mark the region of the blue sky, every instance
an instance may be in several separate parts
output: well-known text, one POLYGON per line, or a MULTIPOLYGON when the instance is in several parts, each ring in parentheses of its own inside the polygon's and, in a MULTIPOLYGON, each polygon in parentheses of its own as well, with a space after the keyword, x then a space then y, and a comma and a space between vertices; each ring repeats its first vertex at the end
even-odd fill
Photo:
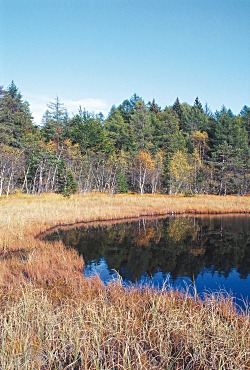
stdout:
POLYGON ((193 103, 197 95, 203 104, 207 103, 214 112, 224 104, 238 114, 244 104, 250 106, 250 0, 10 0, 0 0, 0 84, 7 88, 13 78, 24 98, 29 102, 37 124, 46 109, 46 104, 58 96, 70 112, 76 112, 80 104, 91 111, 107 114, 113 104, 117 105, 137 92, 146 102, 154 98, 161 107, 172 104, 178 95, 181 102, 193 103))

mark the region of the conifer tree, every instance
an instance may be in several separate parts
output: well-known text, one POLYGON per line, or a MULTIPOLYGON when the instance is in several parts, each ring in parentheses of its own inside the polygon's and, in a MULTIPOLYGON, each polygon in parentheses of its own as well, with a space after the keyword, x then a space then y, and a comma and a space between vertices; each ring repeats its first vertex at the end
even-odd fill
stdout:
POLYGON ((67 111, 63 103, 62 104, 57 96, 54 102, 48 102, 48 108, 45 113, 42 120, 42 127, 41 131, 44 138, 46 142, 53 140, 59 145, 63 141, 64 131, 64 127, 67 123, 68 117, 67 111))
POLYGON ((172 108, 179 118, 181 121, 182 115, 182 108, 178 97, 177 97, 172 107, 172 108))
POLYGON ((161 111, 161 109, 156 103, 154 98, 151 103, 150 101, 148 104, 149 108, 149 111, 155 114, 156 115, 158 115, 161 111))
POLYGON ((0 130, 1 142, 16 148, 20 148, 24 147, 25 143, 25 135, 36 131, 32 121, 32 116, 30 112, 29 105, 27 102, 22 100, 22 96, 13 80, 6 90, 0 87, 0 130))

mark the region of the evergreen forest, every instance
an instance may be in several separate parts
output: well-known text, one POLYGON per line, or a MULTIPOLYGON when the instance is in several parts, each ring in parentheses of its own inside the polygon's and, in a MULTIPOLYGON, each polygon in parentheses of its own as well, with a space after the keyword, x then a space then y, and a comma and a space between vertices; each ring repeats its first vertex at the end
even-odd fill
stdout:
POLYGON ((77 114, 69 116, 66 108, 58 97, 48 105, 40 126, 34 123, 28 102, 23 100, 20 90, 13 81, 8 87, 0 87, 0 196, 20 191, 29 194, 38 194, 49 192, 61 193, 66 196, 76 192, 83 193, 95 191, 111 194, 132 192, 141 194, 148 193, 181 194, 188 196, 196 194, 211 194, 224 195, 231 194, 244 195, 250 192, 250 107, 245 105, 237 116, 231 110, 222 105, 220 111, 212 112, 207 105, 203 106, 197 96, 192 106, 177 99, 170 105, 162 108, 153 100, 146 104, 142 98, 135 94, 129 99, 124 100, 118 107, 113 105, 106 119, 102 113, 96 115, 80 107, 77 114))

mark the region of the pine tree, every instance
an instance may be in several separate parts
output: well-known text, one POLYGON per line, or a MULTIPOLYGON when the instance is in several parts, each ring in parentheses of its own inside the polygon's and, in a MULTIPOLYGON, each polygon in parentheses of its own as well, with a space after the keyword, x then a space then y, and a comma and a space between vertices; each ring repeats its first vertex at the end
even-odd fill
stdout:
POLYGON ((241 111, 240 114, 241 119, 242 117, 242 121, 248 133, 248 141, 250 146, 250 107, 249 107, 245 105, 241 111))
POLYGON ((149 109, 149 111, 155 114, 156 115, 158 115, 161 111, 161 110, 160 106, 157 105, 155 101, 155 99, 153 99, 151 104, 151 102, 148 103, 149 109))
POLYGON ((127 193, 128 191, 128 182, 126 176, 127 175, 123 172, 122 172, 118 174, 117 181, 117 189, 119 193, 127 193))
POLYGON ((198 109, 199 110, 202 112, 204 112, 202 105, 200 102, 198 97, 196 97, 194 104, 194 108, 198 109))
POLYGON ((153 150, 152 136, 153 130, 151 123, 150 115, 143 101, 138 101, 137 103, 130 121, 131 136, 133 144, 135 151, 141 150, 153 150))
POLYGON ((64 108, 64 104, 60 102, 59 98, 57 97, 56 97, 54 102, 49 102, 48 104, 48 108, 45 113, 43 117, 42 122, 43 125, 41 131, 43 136, 47 142, 51 140, 52 140, 56 141, 58 145, 62 142, 64 134, 63 131, 64 131, 64 127, 67 122, 68 118, 67 110, 64 108))
POLYGON ((68 197, 72 194, 76 193, 78 188, 78 185, 76 180, 74 174, 71 169, 69 169, 66 175, 65 181, 65 185, 63 190, 62 193, 63 196, 68 197))
POLYGON ((20 148, 24 147, 25 139, 25 135, 34 132, 35 128, 32 121, 32 116, 30 112, 29 105, 27 102, 22 100, 22 96, 18 89, 13 81, 5 91, 2 87, 0 90, 0 130, 1 142, 14 147, 20 148))
POLYGON ((182 112, 182 108, 178 97, 177 97, 172 107, 172 108, 177 115, 180 120, 181 120, 183 111, 182 112))
POLYGON ((117 150, 126 150, 124 151, 130 150, 131 146, 131 142, 129 126, 124 120, 121 113, 119 109, 114 108, 105 122, 104 127, 109 137, 112 141, 114 145, 117 150))

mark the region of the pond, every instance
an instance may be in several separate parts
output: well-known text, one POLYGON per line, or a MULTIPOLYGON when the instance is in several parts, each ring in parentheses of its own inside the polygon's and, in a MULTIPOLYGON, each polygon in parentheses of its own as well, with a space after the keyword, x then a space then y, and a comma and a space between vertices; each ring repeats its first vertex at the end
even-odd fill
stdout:
POLYGON ((141 219, 131 222, 119 222, 111 224, 104 223, 96 224, 88 224, 71 228, 57 228, 45 238, 51 241, 61 239, 66 246, 73 247, 83 256, 85 263, 84 275, 88 277, 98 274, 105 284, 120 276, 124 285, 138 284, 143 285, 147 284, 159 288, 169 284, 175 288, 180 289, 195 285, 197 292, 201 293, 222 290, 230 293, 237 299, 249 300, 250 294, 250 215, 206 216, 197 217, 185 216, 173 216, 165 218, 149 218, 141 219))

